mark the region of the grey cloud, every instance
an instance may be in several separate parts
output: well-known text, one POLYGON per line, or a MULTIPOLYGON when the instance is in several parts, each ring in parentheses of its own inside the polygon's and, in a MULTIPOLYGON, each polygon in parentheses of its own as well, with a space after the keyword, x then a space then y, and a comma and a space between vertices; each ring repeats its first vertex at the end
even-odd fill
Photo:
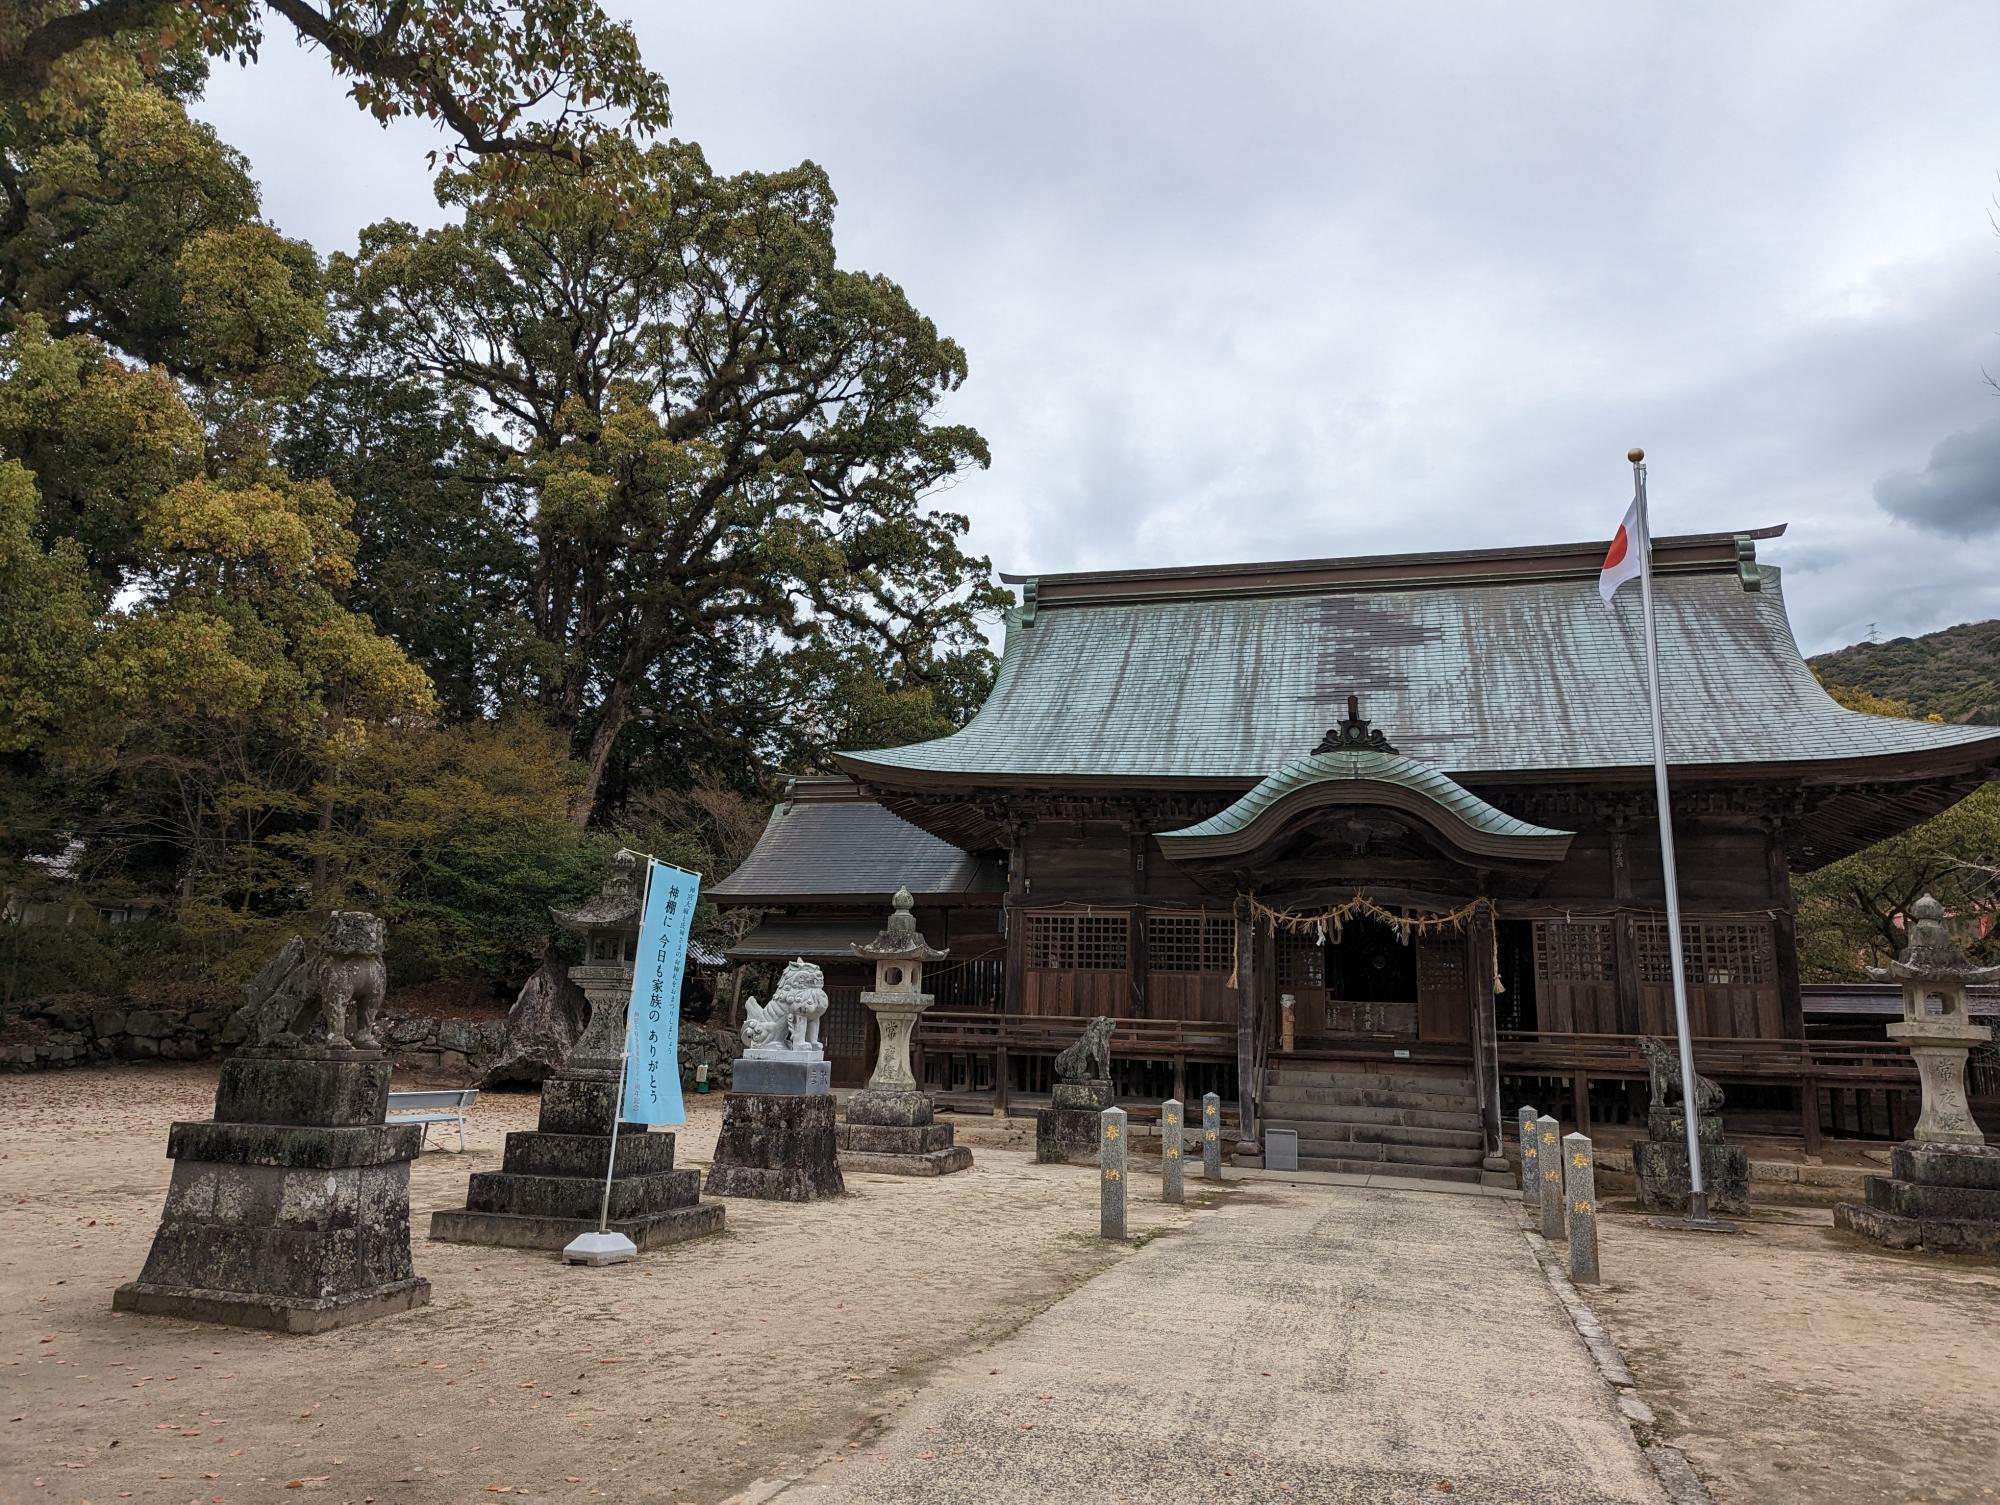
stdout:
POLYGON ((1875 484, 1873 494, 1878 505, 1890 515, 1920 530, 1962 539, 2000 532, 2000 416, 1977 428, 1954 433, 1936 445, 1922 471, 1902 470, 1882 476, 1875 484))
MULTIPOLYGON (((1628 446, 1646 447, 1662 533, 1789 521, 1791 535, 1759 552, 1790 567, 1787 602, 1807 651, 1996 613, 2000 528, 1927 563, 1937 543, 1884 514, 1870 488, 1950 432, 1981 432, 1994 404, 1979 369, 1996 366, 1991 72, 1976 60, 2000 54, 2000 7, 1978 0, 1893 10, 1840 0, 1750 7, 1332 6, 1305 0, 1226 8, 1183 0, 1017 0, 1009 5, 616 0, 673 86, 677 126, 725 170, 821 161, 839 190, 842 261, 892 276, 969 353, 972 377, 949 410, 988 436, 995 464, 950 491, 979 551, 1017 572, 1526 543, 1607 536, 1629 497, 1628 446)), ((383 214, 437 221, 421 161, 435 140, 415 125, 379 130, 345 100, 320 59, 292 54, 275 38, 255 68, 218 70, 203 110, 256 163, 275 222, 331 251, 383 214)))

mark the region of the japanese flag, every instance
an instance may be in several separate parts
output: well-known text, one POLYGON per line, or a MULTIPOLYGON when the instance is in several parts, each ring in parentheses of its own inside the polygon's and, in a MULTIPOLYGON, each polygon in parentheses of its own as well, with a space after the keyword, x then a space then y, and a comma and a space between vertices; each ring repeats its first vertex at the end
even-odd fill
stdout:
POLYGON ((1607 551, 1600 575, 1600 594, 1607 607, 1612 606, 1615 594, 1622 585, 1640 577, 1644 553, 1649 545, 1641 502, 1635 497, 1607 551))

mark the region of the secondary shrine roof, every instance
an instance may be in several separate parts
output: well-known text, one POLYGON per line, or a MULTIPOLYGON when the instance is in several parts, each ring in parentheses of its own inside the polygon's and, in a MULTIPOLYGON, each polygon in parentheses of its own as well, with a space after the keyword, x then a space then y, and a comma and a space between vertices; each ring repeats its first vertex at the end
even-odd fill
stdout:
MULTIPOLYGON (((838 759, 868 785, 891 790, 1002 782, 1260 780, 1312 748, 1352 693, 1401 751, 1460 778, 1647 768, 1652 757, 1638 590, 1626 590, 1609 611, 1596 592, 1604 543, 1528 549, 1058 576, 1023 581, 993 693, 971 723, 947 738, 838 759)), ((1661 670, 1670 763, 1720 769, 1920 756, 1969 766, 2000 754, 2000 728, 1932 724, 1849 712, 1825 694, 1801 656, 1787 618, 1779 570, 1755 562, 1754 540, 1782 530, 1655 540, 1661 670)))
MULTIPOLYGON (((793 781, 785 799, 775 806, 756 845, 740 867, 706 893, 708 897, 738 903, 870 897, 886 902, 901 887, 921 898, 997 891, 1004 885, 996 867, 907 822, 864 796, 846 778, 801 778, 793 781)), ((840 942, 843 957, 848 940, 872 940, 879 920, 840 942)))

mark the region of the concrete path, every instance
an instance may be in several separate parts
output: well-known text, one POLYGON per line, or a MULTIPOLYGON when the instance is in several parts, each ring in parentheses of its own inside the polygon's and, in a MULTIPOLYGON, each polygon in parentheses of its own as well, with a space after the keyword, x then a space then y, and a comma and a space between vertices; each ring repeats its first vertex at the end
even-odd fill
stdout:
POLYGON ((1521 1505, 1661 1505, 1663 1497, 1597 1370, 1526 1246, 1514 1207, 1496 1200, 1365 1189, 1259 1185, 1124 1261, 995 1346, 954 1361, 864 1448, 794 1481, 768 1481, 740 1498, 792 1505, 859 1505, 863 1502, 1295 1502, 1517 1502, 1521 1505))

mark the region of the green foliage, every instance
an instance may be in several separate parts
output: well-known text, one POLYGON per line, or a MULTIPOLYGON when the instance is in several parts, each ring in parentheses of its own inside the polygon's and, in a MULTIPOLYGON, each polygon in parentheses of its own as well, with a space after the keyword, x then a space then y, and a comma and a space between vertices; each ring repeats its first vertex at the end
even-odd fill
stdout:
MULTIPOLYGON (((1989 784, 1925 823, 1796 879, 1794 886, 1802 976, 1811 981, 1857 979, 1863 967, 1893 959, 1905 941, 1899 921, 1925 893, 1935 894, 1959 922, 1968 951, 1985 959, 2000 957, 2000 942, 1979 937, 1970 921, 1995 911, 1995 874, 2000 871, 2000 788, 1989 784)), ((1829 694, 1846 708, 1877 715, 1917 718, 1926 693, 1940 685, 1935 658, 1919 655, 1915 679, 1903 680, 1883 672, 1881 662, 1858 654, 1880 645, 1862 644, 1812 661, 1829 694), (1827 682, 1835 675, 1864 679, 1864 685, 1827 682)), ((1932 638, 1966 637, 1980 628, 1953 628, 1932 638)))
POLYGON ((980 675, 989 660, 976 620, 999 605, 987 563, 959 549, 966 520, 925 506, 931 492, 988 455, 974 430, 933 421, 933 408, 966 377, 965 357, 884 278, 838 268, 832 242, 833 193, 813 164, 774 174, 714 175, 697 148, 680 144, 611 148, 584 182, 552 164, 446 173, 438 191, 462 222, 434 232, 388 222, 365 231, 358 261, 334 264, 342 319, 389 364, 497 415, 500 445, 489 447, 495 501, 528 542, 513 600, 517 625, 495 633, 494 686, 519 685, 571 739, 586 772, 574 813, 587 820, 634 723, 705 724, 705 737, 760 749, 757 717, 735 711, 752 682, 841 690, 843 676, 815 662, 788 673, 779 662, 791 654, 853 653, 882 684, 899 723, 980 675))
POLYGON ((1815 657, 1810 663, 1823 680, 1906 704, 1913 714, 1938 717, 1950 722, 1990 725, 2000 724, 2000 620, 1959 625, 1916 638, 1902 637, 1879 643, 1861 643, 1815 657))
POLYGON ((190 57, 254 61, 262 44, 267 10, 287 23, 346 80, 355 103, 381 122, 412 116, 450 129, 464 153, 533 153, 580 161, 599 140, 663 128, 668 121, 667 86, 642 64, 630 27, 611 21, 593 0, 174 0, 13 0, 0 14, 0 103, 32 99, 60 75, 64 64, 109 46, 154 72, 187 67, 190 57))
POLYGON ((39 315, 57 335, 87 334, 138 362, 158 365, 194 383, 262 397, 296 395, 309 385, 325 308, 319 265, 310 248, 257 222, 257 193, 244 158, 188 116, 181 101, 149 85, 134 58, 96 48, 59 68, 55 86, 33 101, 0 106, 0 324, 39 315))

